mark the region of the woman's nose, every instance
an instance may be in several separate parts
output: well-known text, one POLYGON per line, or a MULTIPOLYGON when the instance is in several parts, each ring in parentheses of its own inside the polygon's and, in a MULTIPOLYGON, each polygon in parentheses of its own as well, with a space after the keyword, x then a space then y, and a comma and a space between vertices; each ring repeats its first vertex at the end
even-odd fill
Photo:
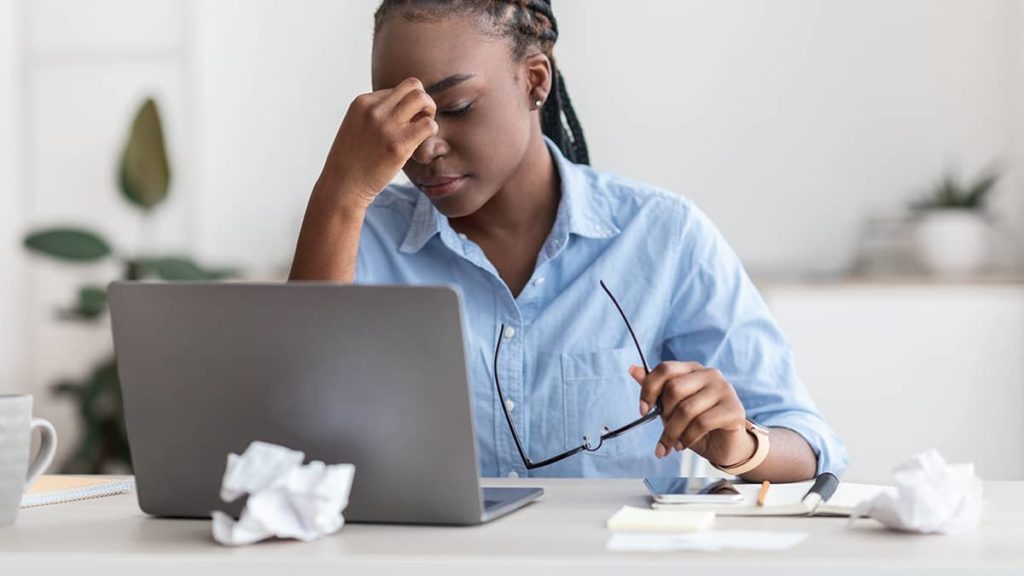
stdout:
POLYGON ((448 145, 439 133, 428 138, 417 147, 413 152, 412 159, 416 162, 423 165, 428 165, 438 158, 445 155, 448 151, 448 145))

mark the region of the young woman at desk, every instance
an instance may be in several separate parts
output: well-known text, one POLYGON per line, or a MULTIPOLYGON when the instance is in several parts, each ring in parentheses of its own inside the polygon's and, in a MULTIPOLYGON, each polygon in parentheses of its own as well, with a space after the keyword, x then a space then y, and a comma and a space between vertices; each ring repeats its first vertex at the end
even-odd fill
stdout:
POLYGON ((795 370, 790 349, 739 261, 707 217, 684 197, 588 167, 587 145, 552 52, 559 31, 549 3, 541 0, 384 0, 375 16, 371 91, 351 102, 308 203, 290 279, 368 283, 455 284, 463 295, 481 472, 485 475, 616 476, 678 476, 682 449, 691 449, 717 467, 751 480, 794 481, 845 468, 845 448, 817 411, 795 370), (664 424, 644 423, 612 438, 606 432, 638 419, 638 412, 664 424), (617 303, 653 369, 647 374, 617 303), (403 169, 412 185, 388 184, 403 169))

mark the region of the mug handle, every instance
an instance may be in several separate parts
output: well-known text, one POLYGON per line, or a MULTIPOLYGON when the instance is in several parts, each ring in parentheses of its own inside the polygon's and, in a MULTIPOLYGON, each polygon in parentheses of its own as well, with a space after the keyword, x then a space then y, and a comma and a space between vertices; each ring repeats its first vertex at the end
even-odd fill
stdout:
POLYGON ((50 422, 41 418, 32 418, 30 426, 30 434, 38 428, 41 432, 41 443, 39 452, 29 465, 28 470, 25 487, 26 491, 47 468, 51 463, 54 457, 57 446, 57 437, 56 430, 50 422))

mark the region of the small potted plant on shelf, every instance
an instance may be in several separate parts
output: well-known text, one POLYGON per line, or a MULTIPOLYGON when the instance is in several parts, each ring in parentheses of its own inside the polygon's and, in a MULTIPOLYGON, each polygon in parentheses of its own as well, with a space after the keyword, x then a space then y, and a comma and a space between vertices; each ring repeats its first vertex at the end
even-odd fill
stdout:
POLYGON ((960 276, 980 273, 989 263, 991 248, 991 228, 986 211, 986 202, 1000 177, 997 170, 989 169, 970 182, 963 181, 949 171, 933 186, 926 196, 913 203, 911 207, 916 215, 916 240, 920 259, 930 272, 944 276, 960 276))

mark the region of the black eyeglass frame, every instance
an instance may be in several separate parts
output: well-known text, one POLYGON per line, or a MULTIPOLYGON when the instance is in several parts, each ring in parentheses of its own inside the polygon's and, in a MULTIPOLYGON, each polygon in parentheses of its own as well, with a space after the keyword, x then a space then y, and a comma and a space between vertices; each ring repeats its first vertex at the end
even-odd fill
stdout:
MULTIPOLYGON (((538 462, 533 461, 527 454, 507 407, 505 398, 499 383, 498 372, 498 360, 501 342, 506 325, 502 324, 499 330, 494 356, 494 379, 500 403, 517 449, 527 470, 532 470, 553 464, 585 451, 594 452, 600 449, 605 441, 616 437, 632 429, 658 418, 662 412, 662 403, 660 398, 656 401, 656 405, 645 415, 627 424, 615 429, 610 429, 605 426, 596 446, 592 444, 587 436, 583 435, 583 443, 579 446, 538 462)), ((646 375, 650 373, 650 369, 634 331, 625 313, 602 279, 600 285, 615 306, 624 321, 639 355, 646 375)))

